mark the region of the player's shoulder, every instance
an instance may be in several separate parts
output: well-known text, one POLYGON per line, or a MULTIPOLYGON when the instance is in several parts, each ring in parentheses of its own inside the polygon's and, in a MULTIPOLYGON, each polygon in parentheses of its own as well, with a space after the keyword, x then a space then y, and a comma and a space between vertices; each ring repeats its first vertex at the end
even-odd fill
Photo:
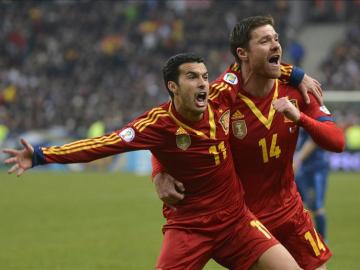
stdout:
POLYGON ((305 104, 305 101, 300 91, 296 88, 288 84, 284 83, 279 80, 278 82, 279 88, 279 97, 287 97, 291 100, 296 100, 297 103, 302 105, 305 104))
POLYGON ((212 100, 219 96, 219 94, 223 91, 238 91, 240 87, 241 83, 241 77, 240 68, 238 64, 237 63, 233 63, 228 67, 224 70, 225 71, 213 81, 210 87, 210 93, 209 97, 211 101, 212 100))
POLYGON ((155 107, 141 115, 141 116, 134 120, 132 124, 134 128, 138 130, 140 132, 144 131, 147 127, 159 128, 163 127, 164 123, 168 121, 169 121, 170 117, 169 110, 170 102, 167 102, 159 106, 155 107))
POLYGON ((226 84, 224 85, 234 86, 239 84, 241 76, 240 69, 239 65, 237 63, 233 63, 222 72, 220 76, 218 76, 212 84, 211 86, 220 84, 221 83, 226 84))
POLYGON ((277 82, 278 80, 278 86, 280 91, 288 93, 294 95, 292 96, 297 96, 299 93, 299 96, 301 96, 300 91, 296 88, 292 86, 287 83, 285 83, 282 81, 278 79, 277 82))

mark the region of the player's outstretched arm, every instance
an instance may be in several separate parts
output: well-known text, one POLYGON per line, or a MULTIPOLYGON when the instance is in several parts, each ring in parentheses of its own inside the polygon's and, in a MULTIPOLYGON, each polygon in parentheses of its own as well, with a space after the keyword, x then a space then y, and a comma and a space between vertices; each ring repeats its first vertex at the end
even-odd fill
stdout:
POLYGON ((6 159, 5 159, 4 163, 13 165, 8 171, 9 175, 15 172, 18 177, 21 176, 24 172, 32 167, 32 158, 34 151, 33 147, 26 141, 26 140, 22 139, 20 141, 24 148, 20 150, 12 149, 5 149, 1 151, 3 152, 10 155, 10 157, 6 159))

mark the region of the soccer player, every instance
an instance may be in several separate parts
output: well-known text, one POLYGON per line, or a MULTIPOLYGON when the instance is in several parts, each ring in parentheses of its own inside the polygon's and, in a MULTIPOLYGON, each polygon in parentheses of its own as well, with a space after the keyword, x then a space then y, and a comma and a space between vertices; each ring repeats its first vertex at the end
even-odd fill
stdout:
MULTIPOLYGON (((224 72, 212 85, 212 94, 215 95, 228 88, 239 90, 236 102, 231 108, 230 117, 230 127, 231 149, 234 157, 235 167, 244 186, 246 202, 250 209, 270 231, 290 252, 304 270, 326 269, 325 263, 331 256, 331 252, 315 230, 309 214, 304 208, 295 183, 292 162, 297 140, 299 126, 303 127, 317 144, 330 151, 341 152, 344 147, 344 136, 341 130, 334 124, 332 116, 325 106, 321 104, 311 95, 311 104, 306 104, 299 91, 288 85, 281 83, 278 79, 281 73, 280 63, 282 51, 274 25, 272 17, 257 16, 244 19, 235 26, 230 37, 231 50, 237 62, 224 72)), ((170 173, 160 168, 161 164, 154 164, 154 181, 157 188, 162 187, 158 184, 164 181, 164 175, 170 179, 166 173, 170 173), (155 175, 162 170, 163 174, 155 175)), ((187 192, 185 187, 183 197, 186 198, 187 192)))
POLYGON ((167 220, 163 228, 164 239, 156 269, 196 270, 201 268, 212 258, 220 264, 230 269, 301 269, 289 253, 250 212, 244 203, 243 190, 235 171, 229 144, 229 128, 230 106, 235 100, 236 92, 231 89, 222 91, 208 99, 209 90, 208 73, 202 58, 189 54, 180 54, 169 59, 163 69, 165 85, 172 99, 168 102, 145 113, 121 129, 106 135, 90 139, 79 140, 62 146, 42 147, 34 148, 22 139, 23 150, 5 149, 4 152, 11 155, 4 163, 13 165, 9 171, 19 176, 26 170, 42 164, 87 162, 114 154, 141 149, 149 149, 153 154, 165 167, 167 171, 182 181, 187 193, 186 197, 177 207, 176 211, 164 206, 163 213, 167 220))
POLYGON ((327 182, 329 171, 329 166, 328 153, 324 150, 317 146, 307 133, 301 128, 297 145, 297 149, 294 158, 294 169, 297 186, 303 201, 307 208, 311 210, 315 221, 317 232, 321 234, 324 239, 326 239, 326 218, 324 205, 327 186, 327 182))

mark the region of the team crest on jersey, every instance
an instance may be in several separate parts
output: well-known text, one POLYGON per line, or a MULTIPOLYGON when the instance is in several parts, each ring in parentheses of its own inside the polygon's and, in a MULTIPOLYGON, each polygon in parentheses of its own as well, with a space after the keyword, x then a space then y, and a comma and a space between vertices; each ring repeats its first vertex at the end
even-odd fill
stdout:
POLYGON ((231 84, 235 85, 238 83, 238 79, 237 76, 233 73, 226 73, 223 78, 223 80, 231 84))
POLYGON ((299 109, 298 103, 297 99, 290 99, 289 101, 298 109, 299 109))
POLYGON ((320 107, 320 111, 324 112, 326 114, 330 115, 331 113, 330 112, 325 105, 321 106, 320 107))
MULTIPOLYGON (((299 109, 298 102, 296 99, 290 99, 289 101, 298 109, 299 109)), ((284 116, 284 122, 286 123, 293 122, 293 121, 284 116)))
POLYGON ((128 127, 130 128, 127 128, 123 130, 119 133, 119 136, 126 142, 131 142, 135 137, 135 132, 132 128, 128 127))
POLYGON ((247 134, 247 128, 245 120, 237 120, 232 122, 232 128, 233 134, 236 138, 241 139, 243 139, 247 134))
POLYGON ((184 151, 188 149, 191 144, 191 139, 189 135, 186 131, 186 130, 181 127, 179 127, 179 128, 176 132, 176 144, 179 149, 184 150, 184 151))
POLYGON ((221 115, 220 120, 219 118, 219 123, 220 123, 226 135, 228 135, 229 131, 230 114, 230 111, 229 110, 227 111, 221 115))

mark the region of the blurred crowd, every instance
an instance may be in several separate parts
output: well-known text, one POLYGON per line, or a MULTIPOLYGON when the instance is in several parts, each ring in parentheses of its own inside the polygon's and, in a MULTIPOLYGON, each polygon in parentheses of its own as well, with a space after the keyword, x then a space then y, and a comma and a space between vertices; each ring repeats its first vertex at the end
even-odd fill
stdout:
POLYGON ((345 37, 336 44, 329 53, 320 66, 321 71, 323 76, 322 80, 324 89, 345 90, 360 90, 360 17, 355 18, 349 25, 345 37))
MULTIPOLYGON (((276 20, 276 26, 285 48, 289 11, 288 1, 244 1, 186 0, 168 1, 162 0, 132 1, 0 1, 0 90, 0 124, 6 126, 12 134, 19 134, 25 131, 46 129, 50 127, 60 126, 75 137, 84 137, 90 125, 101 118, 107 130, 113 130, 153 106, 166 101, 168 97, 163 85, 161 68, 165 60, 171 55, 184 51, 194 51, 204 56, 212 79, 222 71, 232 60, 228 45, 228 35, 230 30, 240 18, 258 14, 271 14, 276 20)), ((356 24, 349 32, 348 38, 334 49, 334 54, 323 63, 328 84, 340 89, 359 89, 359 28, 356 24)))

